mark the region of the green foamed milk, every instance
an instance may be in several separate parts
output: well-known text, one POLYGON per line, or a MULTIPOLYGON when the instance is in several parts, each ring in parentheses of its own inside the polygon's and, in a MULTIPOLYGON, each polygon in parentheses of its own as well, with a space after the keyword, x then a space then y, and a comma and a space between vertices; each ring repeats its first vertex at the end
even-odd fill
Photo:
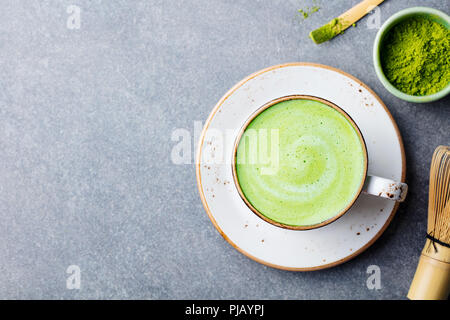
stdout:
POLYGON ((238 182, 245 197, 260 213, 272 220, 285 225, 298 226, 314 225, 332 218, 344 210, 359 192, 365 171, 365 152, 358 134, 349 121, 339 112, 323 103, 311 100, 294 99, 278 103, 259 114, 247 127, 238 145, 236 156, 236 173, 238 182))

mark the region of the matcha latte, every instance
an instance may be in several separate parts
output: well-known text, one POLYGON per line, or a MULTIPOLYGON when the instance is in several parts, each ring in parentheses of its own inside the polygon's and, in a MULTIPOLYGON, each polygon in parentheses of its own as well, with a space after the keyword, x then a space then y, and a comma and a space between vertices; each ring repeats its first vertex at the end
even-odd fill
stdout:
POLYGON ((274 104, 257 115, 247 126, 238 143, 236 154, 235 174, 242 195, 258 214, 277 224, 295 228, 318 225, 343 213, 359 194, 365 177, 367 164, 364 143, 359 133, 343 113, 319 101, 300 99, 291 99, 274 104))

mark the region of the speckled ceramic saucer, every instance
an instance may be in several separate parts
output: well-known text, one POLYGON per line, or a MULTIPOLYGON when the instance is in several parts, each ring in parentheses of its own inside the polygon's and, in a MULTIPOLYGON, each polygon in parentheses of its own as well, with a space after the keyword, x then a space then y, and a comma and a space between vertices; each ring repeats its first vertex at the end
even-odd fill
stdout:
POLYGON ((275 226, 263 220, 252 212, 239 195, 233 181, 231 162, 234 142, 242 125, 256 110, 269 101, 288 95, 309 95, 325 99, 337 105, 347 112, 358 125, 365 139, 369 157, 368 173, 398 181, 405 181, 405 158, 401 137, 395 122, 388 110, 378 96, 359 80, 337 69, 322 65, 306 63, 291 63, 268 68, 251 75, 234 86, 216 105, 205 124, 199 143, 196 166, 197 181, 200 194, 205 209, 214 225, 223 237, 235 248, 250 258, 269 266, 287 270, 306 271, 327 268, 340 264, 356 256, 369 247, 384 231, 394 216, 398 203, 387 199, 361 194, 350 210, 343 217, 324 227, 307 231, 289 230, 275 226))

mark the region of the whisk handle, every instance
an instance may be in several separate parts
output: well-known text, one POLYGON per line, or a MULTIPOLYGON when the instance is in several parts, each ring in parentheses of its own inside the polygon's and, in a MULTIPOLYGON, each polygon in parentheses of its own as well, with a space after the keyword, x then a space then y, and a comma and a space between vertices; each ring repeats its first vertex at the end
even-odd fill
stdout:
POLYGON ((422 252, 416 272, 409 291, 407 297, 412 300, 446 300, 450 293, 450 249, 428 240, 422 252))

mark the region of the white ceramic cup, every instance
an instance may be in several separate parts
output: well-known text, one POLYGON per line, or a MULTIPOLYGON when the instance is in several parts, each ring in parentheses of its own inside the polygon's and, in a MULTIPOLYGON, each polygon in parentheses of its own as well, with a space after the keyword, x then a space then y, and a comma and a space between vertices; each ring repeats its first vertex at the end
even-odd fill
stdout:
POLYGON ((364 138, 359 128, 352 118, 343 110, 339 107, 327 100, 313 96, 303 95, 292 95, 279 98, 271 101, 265 104, 249 117, 240 130, 235 142, 232 162, 233 180, 240 196, 249 208, 262 219, 272 224, 283 228, 295 230, 309 230, 324 226, 336 220, 349 211, 361 193, 370 194, 379 197, 381 197, 400 202, 404 201, 408 188, 407 184, 389 179, 367 174, 368 164, 368 154, 364 138), (248 126, 260 113, 274 105, 281 102, 296 99, 312 100, 320 102, 340 112, 352 125, 359 136, 364 152, 365 166, 363 178, 361 182, 359 192, 352 198, 344 209, 331 218, 318 224, 303 226, 294 226, 281 223, 273 220, 260 213, 246 198, 239 184, 236 171, 236 155, 240 140, 244 132, 248 126))

